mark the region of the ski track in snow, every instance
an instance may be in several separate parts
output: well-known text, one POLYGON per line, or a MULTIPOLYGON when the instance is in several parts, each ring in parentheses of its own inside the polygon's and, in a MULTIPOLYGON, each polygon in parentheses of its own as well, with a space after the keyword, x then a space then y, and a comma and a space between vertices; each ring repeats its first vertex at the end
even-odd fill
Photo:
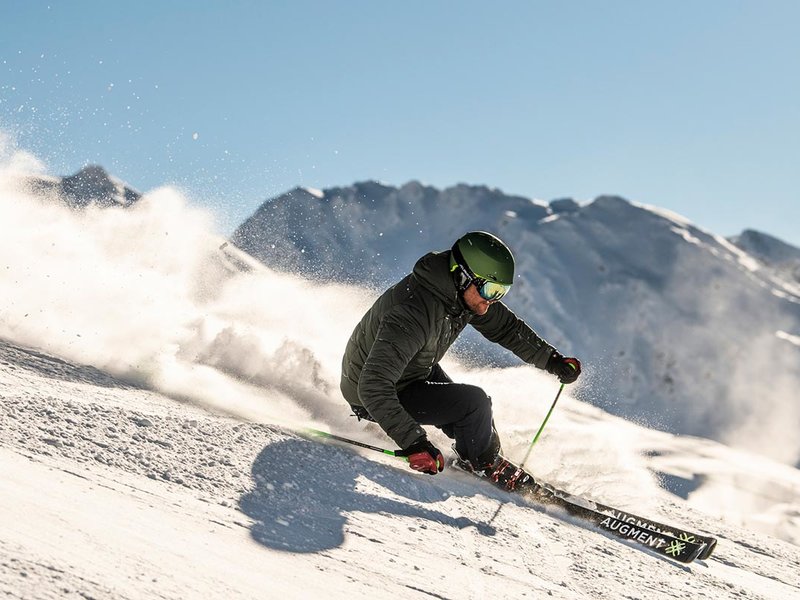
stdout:
POLYGON ((718 551, 710 560, 685 566, 643 552, 584 526, 556 510, 531 506, 451 469, 436 478, 415 474, 384 457, 362 456, 346 448, 305 440, 277 427, 220 416, 122 382, 102 372, 10 344, 0 342, 0 593, 17 598, 267 598, 483 598, 488 596, 510 598, 800 598, 800 547, 702 515, 679 501, 664 506, 661 517, 720 537, 718 551))

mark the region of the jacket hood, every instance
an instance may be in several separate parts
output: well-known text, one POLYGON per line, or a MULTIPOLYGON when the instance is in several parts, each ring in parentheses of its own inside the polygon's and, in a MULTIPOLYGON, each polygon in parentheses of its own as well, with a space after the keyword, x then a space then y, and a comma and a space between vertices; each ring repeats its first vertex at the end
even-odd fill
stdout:
POLYGON ((457 314, 463 312, 466 308, 461 299, 452 276, 449 270, 450 262, 450 251, 443 252, 430 252, 418 260, 413 269, 413 274, 421 284, 444 303, 450 313, 457 314))

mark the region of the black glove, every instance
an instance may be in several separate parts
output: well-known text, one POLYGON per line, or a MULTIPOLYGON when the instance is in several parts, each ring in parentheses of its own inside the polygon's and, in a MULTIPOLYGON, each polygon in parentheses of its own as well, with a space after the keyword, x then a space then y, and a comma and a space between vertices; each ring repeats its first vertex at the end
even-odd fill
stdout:
POLYGON ((572 357, 565 357, 555 350, 547 362, 545 369, 548 373, 558 376, 561 383, 566 384, 574 383, 581 373, 581 365, 579 359, 572 357))
POLYGON ((411 469, 434 475, 444 470, 444 459, 442 453, 430 443, 426 436, 423 436, 404 449, 395 452, 395 456, 408 457, 409 465, 411 469))

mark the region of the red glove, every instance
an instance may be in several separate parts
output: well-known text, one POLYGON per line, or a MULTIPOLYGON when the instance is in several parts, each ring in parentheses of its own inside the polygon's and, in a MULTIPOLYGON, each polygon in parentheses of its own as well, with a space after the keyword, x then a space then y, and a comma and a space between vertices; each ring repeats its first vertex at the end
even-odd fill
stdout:
POLYGON ((405 449, 394 452, 396 456, 408 457, 409 467, 414 470, 434 475, 444 470, 444 459, 442 453, 428 441, 427 437, 423 436, 415 442, 405 449))

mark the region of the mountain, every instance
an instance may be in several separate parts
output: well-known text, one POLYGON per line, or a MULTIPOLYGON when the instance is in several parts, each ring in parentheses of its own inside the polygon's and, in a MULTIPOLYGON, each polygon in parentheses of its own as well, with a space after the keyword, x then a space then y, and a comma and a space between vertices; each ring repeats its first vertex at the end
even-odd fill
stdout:
POLYGON ((321 279, 382 286, 403 275, 422 253, 430 249, 439 249, 469 228, 499 228, 517 218, 534 222, 552 213, 546 205, 484 187, 458 186, 441 191, 413 181, 398 189, 373 181, 322 191, 300 187, 264 204, 235 231, 231 239, 239 247, 268 265, 321 279))
POLYGON ((791 262, 800 263, 800 248, 797 248, 763 232, 747 229, 737 236, 730 238, 731 242, 768 265, 775 266, 791 262))
POLYGON ((776 276, 782 279, 791 285, 795 285, 800 291, 800 248, 795 247, 765 233, 749 229, 736 236, 729 238, 731 242, 758 260, 766 267, 773 270, 776 276))
MULTIPOLYGON (((233 233, 232 242, 270 267, 322 279, 356 283, 378 290, 409 272, 418 257, 430 250, 445 250, 466 230, 481 229, 496 233, 510 245, 518 259, 517 282, 506 302, 557 348, 580 357, 587 368, 579 396, 611 412, 676 433, 699 435, 753 447, 794 464, 800 457, 800 411, 794 400, 800 380, 800 316, 800 290, 788 285, 746 251, 672 213, 612 196, 602 196, 585 205, 566 198, 546 204, 481 186, 460 185, 442 190, 412 182, 396 189, 373 181, 319 191, 300 187, 264 203, 233 233), (745 424, 740 415, 760 413, 769 436, 745 424), (772 424, 784 433, 776 444, 772 424)), ((471 336, 456 348, 464 359, 508 365, 516 362, 506 352, 471 336)), ((770 256, 778 257, 777 244, 769 244, 770 256)))
POLYGON ((60 199, 73 208, 84 208, 90 205, 105 207, 119 206, 128 208, 140 200, 141 194, 128 186, 118 179, 109 175, 103 167, 96 165, 88 165, 73 175, 62 177, 31 176, 25 178, 25 183, 31 191, 40 195, 54 194, 60 199))

